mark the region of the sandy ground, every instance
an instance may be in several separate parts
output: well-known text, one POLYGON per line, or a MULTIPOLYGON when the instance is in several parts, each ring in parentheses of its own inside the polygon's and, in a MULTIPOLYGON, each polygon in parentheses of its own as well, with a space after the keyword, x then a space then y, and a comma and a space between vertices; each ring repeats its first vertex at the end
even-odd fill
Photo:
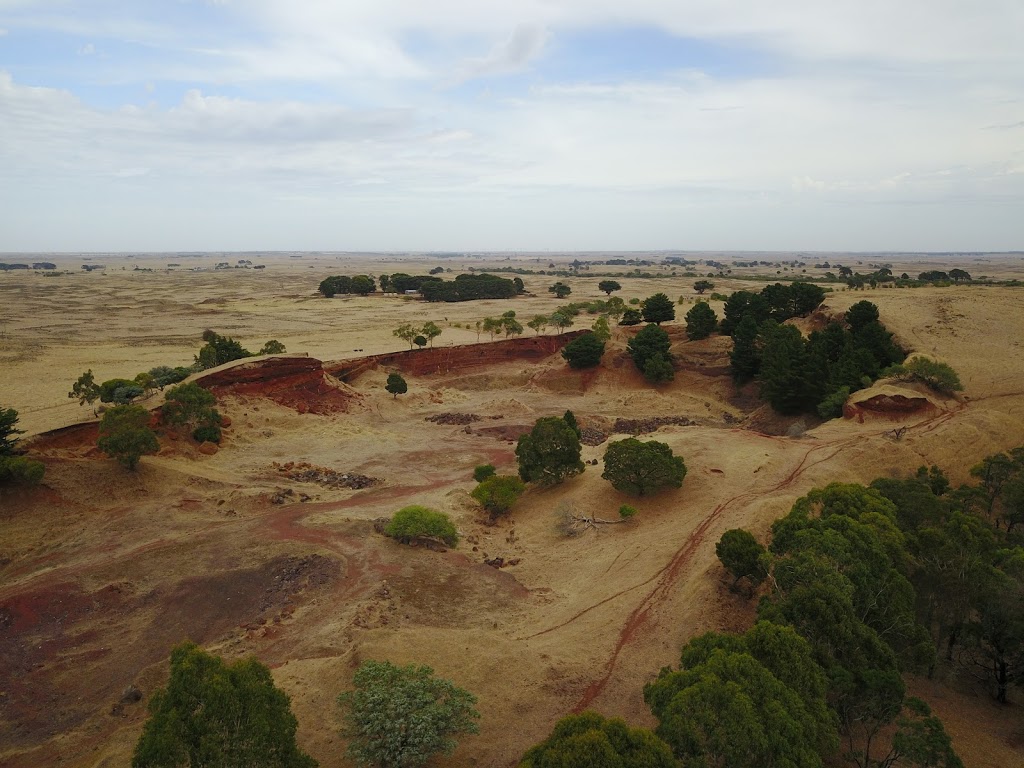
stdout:
MULTIPOLYGON (((466 739, 448 765, 509 766, 563 714, 589 707, 651 726, 640 692, 691 635, 709 629, 743 629, 754 607, 729 591, 713 550, 723 530, 743 525, 759 535, 802 494, 822 483, 907 475, 923 463, 939 463, 957 483, 983 455, 1024 443, 1024 292, 1010 288, 963 288, 840 292, 826 303, 836 312, 865 297, 879 305, 883 320, 905 345, 952 363, 965 382, 964 397, 933 413, 897 420, 833 421, 792 438, 765 435, 733 424, 745 408, 727 379, 686 369, 664 390, 647 387, 626 359, 620 333, 596 375, 569 375, 561 358, 409 379, 410 393, 394 401, 382 388, 387 371, 372 370, 351 383, 362 399, 346 414, 303 415, 262 398, 227 398, 220 406, 233 422, 220 453, 204 457, 184 441, 169 440, 132 475, 76 439, 40 442, 48 473, 43 488, 0 495, 0 651, 9 663, 0 678, 0 765, 125 766, 145 716, 144 705, 118 701, 131 683, 148 695, 165 677, 169 647, 187 636, 229 657, 253 653, 273 667, 277 681, 292 697, 303 746, 325 766, 346 766, 335 699, 365 657, 428 664, 480 697, 481 735, 466 739), (564 503, 611 518, 626 500, 600 478, 600 465, 552 490, 527 492, 508 521, 486 526, 470 497, 472 466, 487 462, 514 473, 513 444, 485 426, 514 428, 571 408, 584 426, 609 424, 617 417, 684 415, 698 424, 662 428, 656 435, 684 458, 689 471, 681 489, 630 502, 641 511, 633 522, 567 540, 556 529, 556 509, 564 503), (436 552, 399 546, 373 533, 373 521, 408 503, 427 504, 453 515, 465 537, 458 550, 436 552), (291 460, 381 478, 375 487, 352 492, 289 480, 273 465, 291 460), (470 430, 424 421, 439 412, 476 413, 485 419, 470 430), (481 562, 495 555, 520 562, 497 571, 481 562), (897 424, 910 428, 898 443, 883 434, 897 424), (281 488, 294 491, 284 505, 270 502, 281 488)), ((421 272, 436 263, 459 270, 483 261, 363 261, 351 267, 328 255, 267 258, 262 271, 168 272, 151 261, 112 260, 106 274, 0 274, 0 356, 5 368, 0 403, 17 408, 31 433, 66 425, 89 415, 65 395, 78 374, 91 367, 99 380, 190 362, 205 327, 234 336, 254 350, 271 337, 326 361, 402 348, 389 331, 401 322, 433 319, 445 329, 437 344, 477 342, 477 332, 458 327, 513 308, 523 321, 558 304, 545 290, 554 278, 524 277, 533 298, 431 306, 394 297, 321 299, 314 292, 320 278, 337 273, 421 272)), ((1021 764, 1024 722, 1018 707, 1000 708, 947 669, 943 683, 914 682, 943 718, 969 768, 1021 764)), ((621 279, 625 299, 663 291, 692 303, 692 278, 621 279)), ((681 358, 720 360, 727 346, 715 339, 674 346, 681 358)), ((1020 258, 962 265, 974 274, 1021 275, 1020 258)), ((573 277, 573 300, 599 297, 597 278, 573 277)), ((759 282, 714 280, 722 293, 759 282)), ((600 459, 606 446, 584 448, 584 460, 600 459)))

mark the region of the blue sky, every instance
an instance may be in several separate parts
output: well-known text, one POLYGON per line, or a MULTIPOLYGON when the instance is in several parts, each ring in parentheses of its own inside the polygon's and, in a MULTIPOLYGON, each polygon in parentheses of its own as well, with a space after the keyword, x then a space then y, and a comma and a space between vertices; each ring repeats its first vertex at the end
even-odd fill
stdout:
POLYGON ((135 0, 0 0, 0 250, 239 250, 262 249, 390 250, 703 249, 768 250, 1008 250, 1024 248, 1024 6, 1019 0, 774 0, 517 0, 135 0))

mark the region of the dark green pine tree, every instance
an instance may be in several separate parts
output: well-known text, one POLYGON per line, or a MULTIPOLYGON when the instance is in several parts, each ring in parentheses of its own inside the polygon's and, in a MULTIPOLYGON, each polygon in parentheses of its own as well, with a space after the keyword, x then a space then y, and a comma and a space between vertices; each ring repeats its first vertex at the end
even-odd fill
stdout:
POLYGON ((730 354, 730 360, 733 379, 738 385, 754 379, 760 369, 761 361, 757 343, 758 333, 758 325, 753 315, 746 315, 736 326, 733 333, 733 350, 730 354))

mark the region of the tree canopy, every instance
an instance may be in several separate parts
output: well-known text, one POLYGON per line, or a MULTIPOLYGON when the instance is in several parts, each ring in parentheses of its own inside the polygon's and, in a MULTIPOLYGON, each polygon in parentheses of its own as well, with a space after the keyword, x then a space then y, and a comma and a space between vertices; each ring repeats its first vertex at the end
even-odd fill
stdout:
POLYGON ((340 694, 338 701, 344 712, 346 726, 343 733, 349 740, 347 754, 360 765, 382 768, 421 768, 436 754, 451 754, 457 746, 457 736, 479 732, 475 721, 481 716, 475 711, 476 698, 450 681, 435 677, 431 667, 410 665, 400 667, 387 662, 368 660, 360 665, 353 678, 354 690, 340 694))
POLYGON ((595 332, 587 332, 570 341, 563 349, 561 354, 571 368, 580 369, 593 367, 599 364, 605 350, 605 342, 599 339, 595 332))
POLYGON ((609 480, 615 489, 631 495, 643 496, 667 487, 680 487, 687 471, 683 459, 675 456, 667 444, 656 441, 641 442, 633 437, 610 443, 605 453, 602 478, 609 480))
POLYGON ((648 324, 627 342, 627 349, 637 369, 652 383, 658 383, 672 380, 674 376, 674 370, 671 365, 670 340, 667 333, 656 324, 648 324))
POLYGON ((598 285, 598 289, 610 296, 612 292, 621 290, 621 284, 614 280, 601 280, 598 285))
POLYGON ((400 373, 392 371, 388 376, 385 386, 386 391, 392 394, 396 400, 398 394, 405 394, 408 390, 408 386, 405 380, 400 373))
POLYGON ((171 674, 167 687, 156 691, 149 703, 149 716, 132 758, 132 768, 178 768, 182 766, 222 766, 226 768, 316 768, 317 762, 299 750, 295 742, 296 720, 291 712, 289 697, 275 687, 268 668, 254 659, 242 659, 227 665, 218 657, 205 652, 193 643, 184 642, 171 652, 171 674))
POLYGON ((691 340, 700 340, 708 337, 716 330, 718 323, 717 315, 707 302, 699 301, 685 315, 687 336, 691 340))
POLYGON ((478 481, 478 486, 471 492, 471 496, 480 503, 488 512, 492 519, 510 512, 512 507, 525 490, 525 486, 522 480, 515 476, 491 474, 478 481))
POLYGON ((645 322, 657 324, 675 319, 675 309, 674 305, 667 295, 663 293, 656 293, 643 301, 641 311, 645 322))
POLYGON ((538 420, 530 432, 520 437, 515 451, 519 467, 519 476, 523 481, 546 485, 560 483, 569 477, 584 472, 584 466, 581 460, 581 443, 578 435, 564 419, 559 417, 543 417, 538 420))
POLYGON ((668 745, 647 729, 631 728, 620 718, 607 719, 595 712, 587 711, 577 715, 570 715, 558 721, 549 737, 529 750, 522 758, 518 768, 676 768, 677 764, 668 745))

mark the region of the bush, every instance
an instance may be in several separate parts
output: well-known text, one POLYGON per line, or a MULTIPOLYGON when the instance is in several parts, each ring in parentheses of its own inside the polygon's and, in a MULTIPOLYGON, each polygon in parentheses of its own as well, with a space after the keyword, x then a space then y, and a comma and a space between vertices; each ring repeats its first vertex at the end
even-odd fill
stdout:
POLYGON ((571 368, 578 369, 593 367, 599 364, 605 350, 605 342, 600 340, 594 332, 587 332, 569 342, 563 349, 561 354, 571 368))
POLYGON ((627 520, 635 516, 639 512, 636 508, 630 505, 624 504, 620 506, 619 511, 620 518, 627 520))
POLYGON ((457 546, 459 537, 455 526, 446 514, 418 505, 411 505, 398 510, 385 528, 384 534, 406 544, 418 539, 436 539, 452 547, 457 546))
POLYGON ((191 373, 191 369, 184 367, 177 367, 173 368, 166 366, 158 366, 149 371, 154 386, 162 389, 166 386, 178 383, 188 377, 191 373))
POLYGON ((640 728, 631 728, 621 719, 607 719, 594 712, 586 711, 577 715, 569 715, 558 721, 549 737, 529 750, 522 758, 518 768, 571 768, 577 766, 589 766, 595 768, 672 768, 680 765, 674 758, 670 747, 649 730, 640 728))
POLYGON ((625 309, 619 322, 619 325, 624 326, 629 326, 641 324, 643 318, 641 312, 638 310, 630 308, 625 309))
POLYGON ((656 441, 641 442, 633 437, 610 444, 604 456, 605 467, 601 478, 608 479, 616 490, 633 495, 642 496, 665 487, 680 487, 687 471, 682 458, 674 456, 669 445, 656 441))
POLYGON ((495 475, 484 480, 471 492, 471 496, 480 503, 489 512, 492 519, 498 516, 507 514, 517 500, 525 490, 525 485, 520 479, 513 476, 503 476, 495 475))
POLYGON ((843 412, 843 406, 851 393, 849 386, 844 386, 839 389, 830 393, 817 405, 817 411, 820 417, 827 420, 839 417, 843 412))
POLYGON ((240 343, 229 337, 221 336, 211 330, 203 332, 203 340, 207 342, 200 350, 195 360, 200 369, 206 369, 218 366, 236 360, 253 356, 252 352, 242 347, 240 343))
MULTIPOLYGON (((99 385, 99 390, 100 402, 105 403, 117 402, 115 399, 118 394, 118 390, 124 390, 128 388, 136 389, 141 393, 141 389, 134 380, 130 380, 121 378, 117 378, 106 381, 99 385)), ((123 400, 121 404, 126 404, 123 400)))
POLYGON ((495 467, 489 463, 484 465, 478 465, 474 468, 473 477, 474 480, 479 483, 495 475, 496 471, 495 467))
MULTIPOLYGON (((652 370, 652 374, 665 377, 664 363, 671 363, 670 347, 671 343, 667 333, 656 324, 649 324, 627 342, 627 349, 637 369, 646 376, 646 366, 651 359, 659 356, 663 359, 652 370)), ((674 376, 674 372, 666 378, 654 379, 655 380, 670 380, 674 376)))
POLYGON ((200 443, 205 442, 220 443, 222 435, 220 426, 213 424, 206 424, 196 428, 192 433, 193 439, 200 443))
POLYGON ((748 531, 741 529, 732 529, 725 532, 716 546, 716 553, 723 565, 734 577, 733 588, 741 578, 747 577, 755 587, 767 576, 767 551, 748 531))
POLYGON ((934 391, 947 396, 964 389, 955 370, 948 365, 919 355, 901 365, 893 365, 883 371, 881 375, 900 379, 920 381, 934 391))
POLYGON ((155 434, 149 426, 150 414, 144 407, 131 405, 118 405, 105 412, 99 426, 99 436, 97 444, 100 449, 130 470, 135 469, 142 455, 153 454, 159 450, 159 443, 155 434))
POLYGON ((161 411, 163 421, 169 425, 197 428, 206 425, 219 425, 220 417, 213 407, 216 403, 216 398, 212 393, 195 382, 175 386, 167 391, 161 411))
POLYGON ((42 480, 45 473, 45 465, 41 462, 21 456, 0 455, 0 483, 9 482, 27 485, 36 485, 42 480))
POLYGON ((345 713, 346 728, 344 734, 350 739, 347 753, 358 765, 379 768, 422 768, 436 753, 451 754, 457 745, 454 736, 478 732, 475 720, 481 716, 473 709, 476 697, 447 680, 435 678, 431 667, 409 665, 401 667, 368 659, 359 666, 353 679, 354 690, 341 694, 337 700, 345 713))

